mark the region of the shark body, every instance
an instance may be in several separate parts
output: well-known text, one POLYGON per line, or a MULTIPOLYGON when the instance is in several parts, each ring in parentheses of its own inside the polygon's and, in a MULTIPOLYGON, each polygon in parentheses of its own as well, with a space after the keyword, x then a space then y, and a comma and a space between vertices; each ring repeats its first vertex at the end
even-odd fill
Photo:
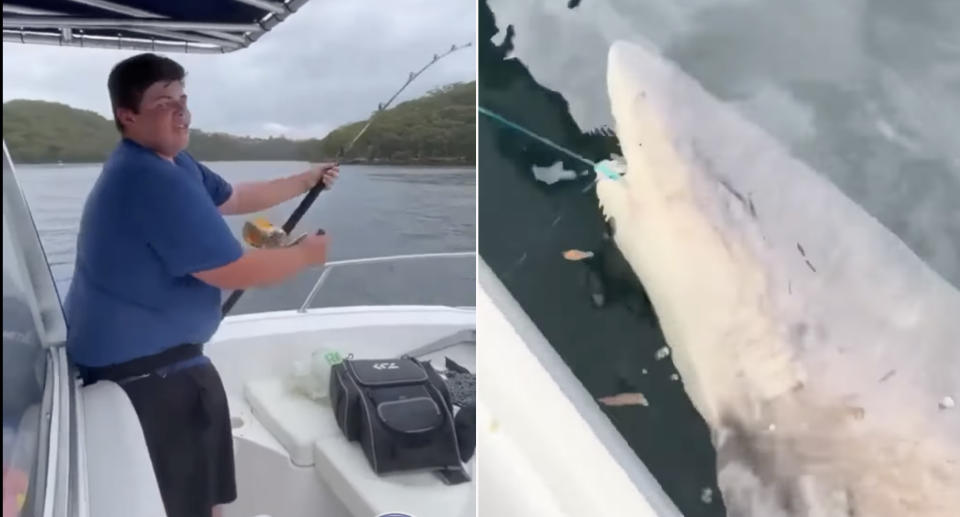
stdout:
POLYGON ((960 292, 933 271, 899 239, 821 175, 790 155, 778 142, 710 94, 651 47, 618 41, 609 49, 608 91, 627 171, 619 181, 600 177, 596 194, 617 245, 647 291, 690 399, 710 428, 718 456, 718 481, 730 515, 768 517, 790 516, 843 517, 955 516, 960 506, 960 411, 945 402, 960 398, 960 292))

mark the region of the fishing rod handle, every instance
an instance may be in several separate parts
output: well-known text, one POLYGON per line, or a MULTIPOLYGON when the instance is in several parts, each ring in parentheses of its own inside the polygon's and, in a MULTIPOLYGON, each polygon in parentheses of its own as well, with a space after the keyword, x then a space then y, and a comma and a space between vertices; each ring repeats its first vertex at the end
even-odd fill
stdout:
POLYGON ((243 294, 245 290, 239 289, 232 292, 223 305, 221 311, 221 318, 226 317, 226 316, 234 306, 239 299, 243 294))
MULTIPOLYGON (((221 311, 222 317, 225 317, 232 309, 245 291, 244 289, 239 289, 232 292, 223 305, 221 311)), ((325 230, 321 228, 316 231, 316 235, 325 235, 325 230)), ((316 193, 319 194, 319 189, 316 193)))
POLYGON ((324 183, 320 181, 313 187, 310 190, 284 224, 283 223, 282 230, 289 235, 316 199, 320 193, 325 187, 324 183))

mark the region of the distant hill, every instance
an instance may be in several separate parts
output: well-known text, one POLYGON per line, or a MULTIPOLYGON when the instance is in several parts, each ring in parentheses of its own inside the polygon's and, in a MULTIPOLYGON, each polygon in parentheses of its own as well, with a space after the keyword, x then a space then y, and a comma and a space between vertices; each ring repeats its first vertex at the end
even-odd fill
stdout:
MULTIPOLYGON (((425 162, 475 164, 476 82, 452 84, 432 91, 423 97, 402 103, 380 114, 376 120, 347 156, 345 161, 376 162, 425 162)), ((346 146, 367 121, 363 120, 337 128, 321 140, 310 140, 302 143, 303 156, 310 161, 330 160, 336 157, 340 148, 346 146)))
MULTIPOLYGON (((434 90, 423 97, 402 103, 382 113, 343 161, 355 163, 408 164, 442 164, 471 165, 475 163, 475 82, 451 84, 434 90)), ((14 160, 20 163, 80 163, 103 162, 120 138, 113 122, 92 111, 80 110, 63 104, 30 100, 13 100, 3 104, 3 134, 14 160)), ((364 124, 366 120, 341 126, 322 139, 294 140, 283 138, 254 138, 191 130, 190 152, 200 160, 300 160, 311 161, 332 160, 364 124)))

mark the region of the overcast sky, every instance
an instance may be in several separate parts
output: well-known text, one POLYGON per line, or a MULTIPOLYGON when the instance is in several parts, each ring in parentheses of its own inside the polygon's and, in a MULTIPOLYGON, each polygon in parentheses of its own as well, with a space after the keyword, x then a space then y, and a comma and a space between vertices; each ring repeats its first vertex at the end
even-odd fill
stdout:
MULTIPOLYGON (((311 0, 289 19, 273 29, 251 47, 226 55, 166 54, 181 63, 187 70, 187 87, 194 128, 255 136, 321 137, 341 124, 364 119, 398 88, 409 74, 452 45, 472 42, 475 46, 455 53, 429 69, 401 94, 399 101, 415 98, 435 87, 457 81, 470 81, 475 79, 475 54, 476 0, 407 0, 393 1, 359 0, 349 1, 311 0)), ((92 110, 112 119, 105 81, 113 64, 137 52, 3 43, 3 99, 38 99, 64 103, 74 107, 92 110)))

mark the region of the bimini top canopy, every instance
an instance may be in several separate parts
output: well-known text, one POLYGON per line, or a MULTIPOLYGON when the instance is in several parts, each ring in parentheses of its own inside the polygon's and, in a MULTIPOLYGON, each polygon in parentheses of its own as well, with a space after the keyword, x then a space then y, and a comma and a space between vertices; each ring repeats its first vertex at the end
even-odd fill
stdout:
POLYGON ((14 0, 3 4, 3 41, 8 42, 169 52, 204 53, 225 53, 249 46, 301 7, 307 0, 14 0))

